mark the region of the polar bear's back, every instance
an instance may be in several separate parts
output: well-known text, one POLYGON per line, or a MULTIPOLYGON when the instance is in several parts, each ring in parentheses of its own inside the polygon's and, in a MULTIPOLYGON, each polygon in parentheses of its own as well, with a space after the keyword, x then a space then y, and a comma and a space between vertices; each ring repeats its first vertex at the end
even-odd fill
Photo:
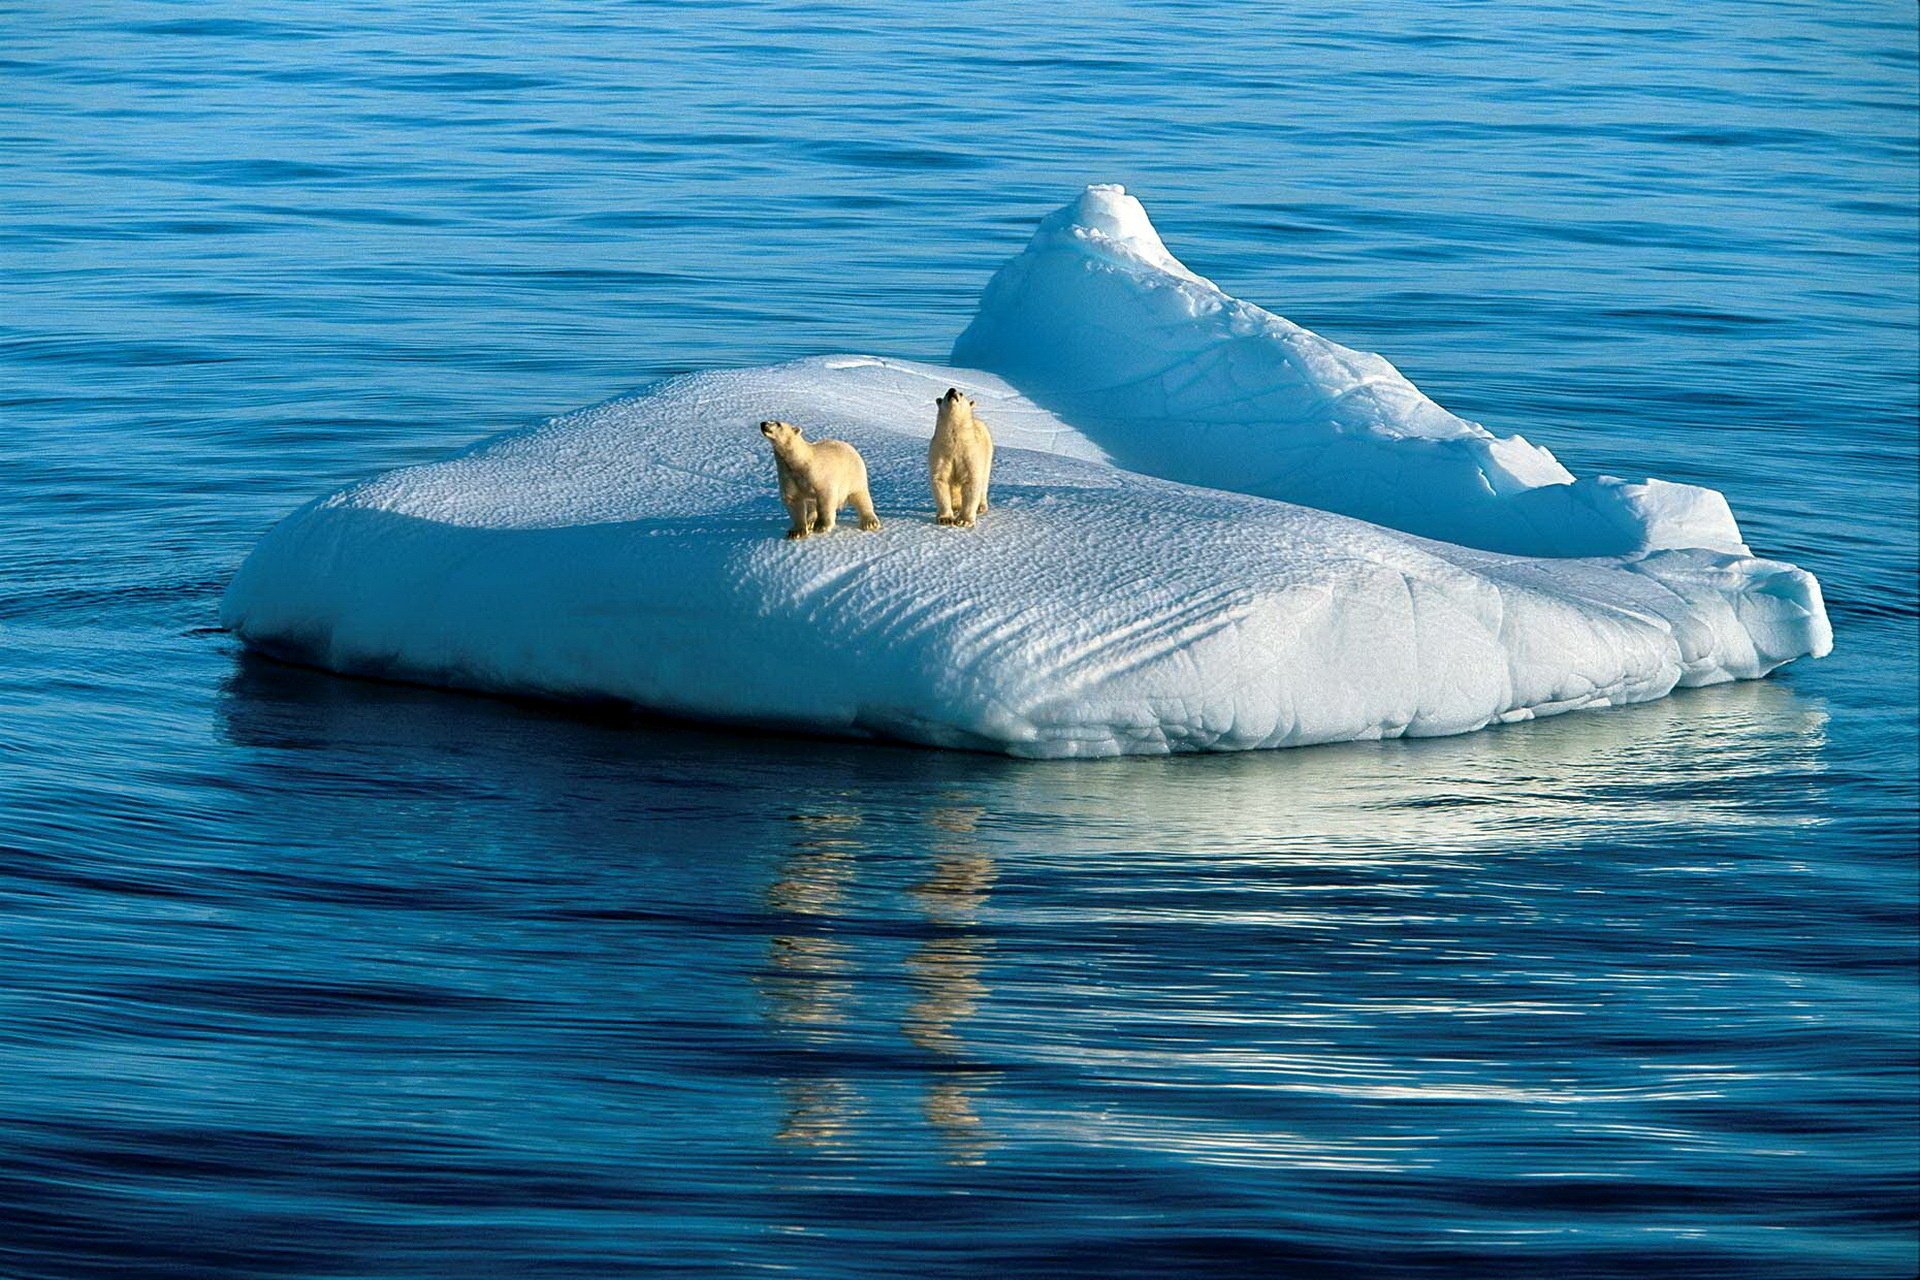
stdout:
POLYGON ((853 445, 839 440, 827 440, 813 441, 813 470, 816 475, 829 476, 844 481, 849 491, 859 491, 867 489, 867 473, 864 459, 853 445))

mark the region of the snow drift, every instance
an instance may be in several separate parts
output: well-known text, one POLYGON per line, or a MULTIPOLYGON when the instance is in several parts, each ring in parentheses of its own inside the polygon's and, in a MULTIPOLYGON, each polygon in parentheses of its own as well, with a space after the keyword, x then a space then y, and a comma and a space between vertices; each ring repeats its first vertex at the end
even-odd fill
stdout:
POLYGON ((1095 186, 1042 222, 1027 249, 997 272, 972 323, 954 346, 953 362, 996 372, 1079 428, 1120 466, 1175 480, 1297 502, 1451 542, 1533 556, 1595 556, 1691 546, 1746 553, 1728 504, 1717 491, 1654 480, 1576 479, 1547 451, 1518 436, 1502 438, 1439 407, 1379 355, 1353 351, 1222 291, 1170 255, 1138 202, 1116 186, 1095 186))
POLYGON ((1831 645, 1817 581, 1799 568, 1749 556, 1719 494, 1686 486, 1572 480, 1545 451, 1447 415, 1378 357, 1354 353, 1222 293, 1168 256, 1137 203, 1116 188, 1089 188, 997 276, 955 355, 1005 374, 851 356, 673 378, 632 396, 493 439, 443 462, 391 472, 310 504, 271 531, 241 566, 223 601, 222 621, 254 649, 342 672, 566 699, 610 699, 689 717, 1058 757, 1258 748, 1387 736, 1451 734, 1530 716, 1658 698, 1675 687, 1754 677, 1831 645), (865 454, 885 529, 786 543, 770 455, 754 426, 772 416, 854 443, 865 454), (998 443, 992 510, 972 532, 933 526, 924 471, 935 397, 951 383, 974 393, 998 443))

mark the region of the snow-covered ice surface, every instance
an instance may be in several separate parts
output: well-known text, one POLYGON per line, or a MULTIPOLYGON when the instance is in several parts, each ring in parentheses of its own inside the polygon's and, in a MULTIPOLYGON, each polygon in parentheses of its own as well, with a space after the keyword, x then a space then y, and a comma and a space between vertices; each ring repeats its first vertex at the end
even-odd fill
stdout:
POLYGON ((996 372, 1075 424, 1122 466, 1167 478, 1303 503, 1451 542, 1533 556, 1591 556, 1698 547, 1746 553, 1728 504, 1717 491, 1654 480, 1576 479, 1547 451, 1518 436, 1500 437, 1436 405, 1380 355, 1353 351, 1225 292, 1187 269, 1168 252, 1138 201, 1116 186, 1095 186, 1043 221, 1028 247, 996 273, 971 324, 955 345, 954 362, 996 372))
POLYGON ((257 650, 332 669, 486 691, 620 702, 690 717, 1055 757, 1241 749, 1468 731, 1498 721, 1658 698, 1675 687, 1754 677, 1832 645, 1817 581, 1794 566, 1750 557, 1718 493, 1656 482, 1572 481, 1547 452, 1448 415, 1378 357, 1352 352, 1219 292, 1169 256, 1137 204, 1117 188, 1089 188, 998 275, 955 354, 1006 375, 850 355, 691 375, 479 445, 443 462, 390 472, 308 505, 272 530, 242 565, 223 602, 223 622, 257 650), (884 529, 786 543, 771 456, 754 426, 770 416, 855 443, 866 457, 884 529), (970 532, 933 526, 924 471, 936 396, 951 383, 973 392, 998 441, 991 512, 970 532), (1370 523, 1296 502, 1368 514, 1370 523))

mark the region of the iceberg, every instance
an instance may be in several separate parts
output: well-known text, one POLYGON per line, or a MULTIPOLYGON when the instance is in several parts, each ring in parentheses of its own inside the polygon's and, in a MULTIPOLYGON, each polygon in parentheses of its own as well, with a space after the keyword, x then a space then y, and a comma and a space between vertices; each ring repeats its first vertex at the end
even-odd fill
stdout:
POLYGON ((222 602, 222 622, 253 650, 334 671, 494 693, 618 703, 685 718, 1059 758, 1258 748, 1467 732, 1490 724, 1658 698, 1675 688, 1754 678, 1832 646, 1818 582, 1800 568, 1752 556, 1718 493, 1682 485, 1573 480, 1546 451, 1448 415, 1378 357, 1350 351, 1219 291, 1168 255, 1137 202, 1116 187, 1090 187, 993 279, 949 366, 853 355, 685 375, 427 464, 388 472, 312 502, 271 529, 241 565, 222 602), (756 426, 781 418, 861 449, 885 528, 788 542, 770 454, 756 426), (934 526, 925 472, 936 398, 952 384, 974 396, 997 441, 992 509, 972 531, 934 526))

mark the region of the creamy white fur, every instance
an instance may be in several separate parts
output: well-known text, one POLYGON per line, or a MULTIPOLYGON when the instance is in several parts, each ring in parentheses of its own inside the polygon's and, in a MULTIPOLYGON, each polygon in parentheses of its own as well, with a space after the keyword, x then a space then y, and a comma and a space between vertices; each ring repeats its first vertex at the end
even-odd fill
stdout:
POLYGON ((862 531, 876 531, 881 525, 872 506, 864 460, 852 445, 836 440, 806 441, 799 428, 788 422, 769 420, 759 425, 774 450, 782 500, 793 521, 785 537, 796 540, 814 533, 830 533, 836 528, 838 511, 850 503, 855 507, 862 531))
POLYGON ((929 470, 938 524, 972 528, 978 516, 986 510, 994 444, 986 424, 975 416, 975 402, 954 387, 937 400, 937 419, 929 450, 929 470))

